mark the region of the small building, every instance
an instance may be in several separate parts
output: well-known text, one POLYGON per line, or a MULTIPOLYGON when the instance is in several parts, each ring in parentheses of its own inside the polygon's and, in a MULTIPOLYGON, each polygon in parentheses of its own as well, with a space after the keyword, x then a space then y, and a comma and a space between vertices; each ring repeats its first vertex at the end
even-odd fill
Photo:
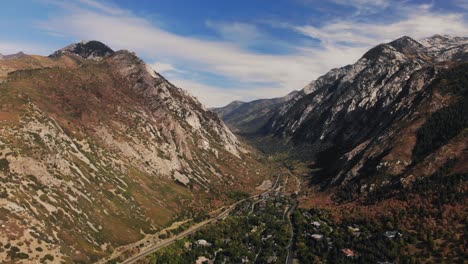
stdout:
POLYGON ((323 235, 319 234, 312 234, 311 237, 316 240, 317 240, 317 241, 322 239, 323 237, 323 235))
POLYGON ((315 226, 317 228, 319 228, 321 226, 320 222, 316 221, 314 221, 310 223, 315 226))
POLYGON ((211 246, 211 243, 210 243, 203 239, 199 239, 201 240, 197 240, 195 243, 196 245, 205 246, 211 246))
POLYGON ((398 231, 386 231, 384 234, 384 236, 390 239, 392 239, 401 235, 398 231))

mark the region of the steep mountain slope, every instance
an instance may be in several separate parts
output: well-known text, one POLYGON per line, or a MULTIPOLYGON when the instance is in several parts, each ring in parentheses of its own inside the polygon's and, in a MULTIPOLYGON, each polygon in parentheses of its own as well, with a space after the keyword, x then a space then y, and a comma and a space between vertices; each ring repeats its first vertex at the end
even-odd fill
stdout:
POLYGON ((194 216, 214 209, 228 201, 227 195, 237 190, 252 191, 268 171, 241 144, 220 119, 183 90, 174 86, 132 53, 125 51, 113 51, 102 43, 94 41, 72 45, 48 57, 26 56, 13 60, 0 61, 2 81, 0 85, 0 247, 0 260, 25 258, 29 261, 54 258, 54 262, 93 262, 111 253, 115 247, 134 242, 176 220, 194 216))
POLYGON ((282 145, 288 145, 292 154, 303 159, 316 161, 316 167, 322 169, 315 180, 323 186, 340 185, 344 187, 348 196, 373 190, 375 186, 381 186, 389 183, 393 179, 398 180, 425 175, 429 175, 442 166, 449 159, 458 159, 455 168, 466 172, 466 136, 463 131, 467 126, 462 124, 459 130, 423 156, 412 152, 419 153, 417 145, 420 140, 420 129, 433 114, 464 100, 463 93, 447 84, 452 80, 458 80, 464 69, 463 61, 467 58, 468 50, 466 45, 468 38, 455 38, 437 35, 418 42, 406 36, 392 42, 379 45, 370 50, 354 64, 333 70, 311 83, 281 107, 270 120, 264 130, 269 132, 265 137, 272 143, 271 136, 282 145))
POLYGON ((241 133, 245 135, 262 133, 261 129, 265 126, 268 121, 273 115, 278 108, 298 93, 294 91, 286 96, 278 98, 268 99, 262 99, 249 102, 245 102, 235 101, 224 107, 210 109, 214 112, 218 114, 221 119, 223 119, 233 131, 241 133))

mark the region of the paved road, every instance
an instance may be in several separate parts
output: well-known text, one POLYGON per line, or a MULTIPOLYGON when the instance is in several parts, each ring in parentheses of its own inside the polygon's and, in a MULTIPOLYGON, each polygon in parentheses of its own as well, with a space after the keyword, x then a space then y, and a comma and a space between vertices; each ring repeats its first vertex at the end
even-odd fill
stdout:
POLYGON ((127 264, 134 263, 139 260, 153 253, 158 250, 167 246, 178 240, 191 234, 197 231, 201 228, 210 223, 228 216, 230 212, 234 209, 236 205, 242 201, 240 201, 230 206, 228 209, 227 209, 217 216, 208 220, 199 223, 175 236, 168 239, 164 240, 160 243, 148 248, 136 255, 122 262, 122 264, 127 264))
POLYGON ((294 256, 292 247, 293 247, 294 228, 291 219, 291 214, 297 207, 299 202, 295 201, 294 205, 290 208, 287 214, 288 220, 291 227, 291 234, 290 241, 288 247, 288 252, 285 264, 293 264, 293 262, 294 256))
MULTIPOLYGON (((296 209, 299 203, 297 199, 295 199, 293 206, 288 210, 287 215, 288 219, 291 229, 291 234, 290 241, 288 247, 288 252, 285 263, 288 264, 293 264, 294 256, 293 247, 294 231, 294 227, 292 223, 291 216, 291 215, 296 209)), ((296 193, 299 193, 301 189, 301 183, 297 176, 294 176, 296 179, 297 184, 297 188, 296 193)), ((293 174, 289 171, 290 177, 293 177, 293 174)))
MULTIPOLYGON (((144 250, 136 255, 129 258, 122 262, 122 264, 131 264, 136 262, 142 259, 163 248, 168 246, 178 240, 192 234, 208 224, 213 222, 224 218, 228 216, 235 207, 239 204, 249 199, 256 198, 260 197, 261 194, 257 195, 255 195, 238 201, 230 206, 225 210, 217 216, 207 220, 201 222, 175 236, 162 241, 161 242, 150 247, 144 250)), ((279 176, 278 176, 274 185, 268 190, 262 193, 262 194, 267 193, 277 188, 279 181, 279 176)))

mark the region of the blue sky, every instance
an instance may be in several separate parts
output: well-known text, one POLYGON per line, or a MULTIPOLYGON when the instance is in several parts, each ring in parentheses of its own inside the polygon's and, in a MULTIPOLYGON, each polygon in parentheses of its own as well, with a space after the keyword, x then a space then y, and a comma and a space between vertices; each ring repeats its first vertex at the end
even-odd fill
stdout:
POLYGON ((142 0, 138 1, 108 0, 103 1, 91 0, 14 0, 0 3, 0 53, 7 54, 22 50, 28 53, 47 55, 64 46, 82 40, 100 40, 115 50, 124 49, 134 51, 155 69, 179 87, 188 90, 207 106, 222 106, 234 100, 248 100, 281 96, 301 88, 330 69, 355 62, 369 48, 383 42, 387 42, 404 35, 419 39, 436 34, 468 36, 468 0, 327 0, 241 0, 231 1, 209 0, 142 0))

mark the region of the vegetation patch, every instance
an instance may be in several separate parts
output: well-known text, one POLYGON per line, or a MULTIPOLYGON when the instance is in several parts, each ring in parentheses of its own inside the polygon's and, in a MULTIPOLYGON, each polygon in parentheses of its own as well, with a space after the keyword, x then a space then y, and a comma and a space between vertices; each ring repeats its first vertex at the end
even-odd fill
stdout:
POLYGON ((9 162, 6 158, 2 158, 1 160, 0 158, 0 171, 7 172, 9 172, 9 162))
POLYGON ((449 106, 440 109, 432 114, 417 132, 417 141, 413 150, 414 162, 418 162, 422 160, 428 155, 445 144, 451 139, 458 135, 462 131, 468 127, 468 64, 464 64, 443 74, 437 84, 443 93, 449 94, 457 97, 457 102, 449 106))

